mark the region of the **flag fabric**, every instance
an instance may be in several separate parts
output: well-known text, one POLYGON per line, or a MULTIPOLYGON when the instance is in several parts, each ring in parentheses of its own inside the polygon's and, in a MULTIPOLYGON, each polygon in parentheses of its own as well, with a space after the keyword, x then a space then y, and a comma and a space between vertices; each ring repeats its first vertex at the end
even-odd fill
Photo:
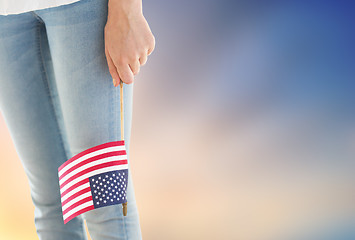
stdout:
POLYGON ((126 195, 128 180, 128 163, 124 140, 109 142, 92 147, 81 152, 69 159, 63 164, 58 169, 63 218, 65 224, 75 217, 85 212, 98 208, 127 202, 126 195))

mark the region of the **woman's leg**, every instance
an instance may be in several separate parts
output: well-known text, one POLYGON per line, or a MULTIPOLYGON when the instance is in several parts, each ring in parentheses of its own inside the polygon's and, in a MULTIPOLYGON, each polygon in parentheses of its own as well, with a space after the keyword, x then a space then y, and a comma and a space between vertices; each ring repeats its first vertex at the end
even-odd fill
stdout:
MULTIPOLYGON (((82 0, 75 3, 53 8, 34 11, 46 24, 50 48, 52 56, 55 78, 67 136, 66 140, 70 149, 70 157, 89 148, 107 142, 121 140, 120 121, 120 88, 113 86, 111 76, 109 72, 104 49, 104 28, 107 18, 108 0, 82 0)), ((123 216, 121 204, 95 209, 83 214, 86 220, 89 232, 94 240, 120 239, 138 240, 142 238, 132 179, 132 170, 130 166, 129 148, 131 129, 133 90, 133 84, 123 84, 124 112, 124 130, 129 170, 127 190, 128 211, 127 216, 123 216)))
POLYGON ((44 25, 30 12, 16 15, 0 16, 0 109, 7 125, 16 149, 28 178, 30 187, 32 200, 35 208, 35 225, 39 239, 49 240, 74 239, 82 240, 87 239, 82 218, 77 218, 65 225, 62 216, 60 194, 58 180, 58 167, 70 157, 64 144, 65 135, 62 124, 59 102, 53 78, 52 64, 44 25))

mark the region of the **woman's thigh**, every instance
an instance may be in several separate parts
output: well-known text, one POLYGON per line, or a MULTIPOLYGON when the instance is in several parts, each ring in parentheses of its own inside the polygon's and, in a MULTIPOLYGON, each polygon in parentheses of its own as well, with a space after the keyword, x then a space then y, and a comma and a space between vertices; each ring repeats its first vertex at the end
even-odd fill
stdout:
POLYGON ((69 156, 64 144, 65 133, 61 124, 56 90, 49 80, 53 77, 51 62, 44 25, 31 13, 25 13, 16 15, 0 16, 0 109, 11 135, 12 139, 29 181, 31 195, 35 208, 35 225, 40 239, 86 239, 83 222, 79 217, 71 223, 64 226, 61 214, 61 204, 57 169, 69 156))
MULTIPOLYGON (((66 139, 70 154, 73 156, 91 147, 107 142, 121 140, 120 117, 120 88, 113 86, 111 76, 109 72, 104 49, 104 28, 107 18, 107 0, 82 0, 75 3, 54 8, 34 11, 46 24, 47 31, 57 89, 66 132, 66 139)), ((133 95, 133 84, 123 84, 124 116, 124 138, 126 145, 129 173, 127 192, 128 209, 127 216, 123 216, 121 204, 95 209, 83 214, 87 222, 88 228, 93 239, 141 239, 141 233, 130 165, 129 147, 131 130, 133 95)))

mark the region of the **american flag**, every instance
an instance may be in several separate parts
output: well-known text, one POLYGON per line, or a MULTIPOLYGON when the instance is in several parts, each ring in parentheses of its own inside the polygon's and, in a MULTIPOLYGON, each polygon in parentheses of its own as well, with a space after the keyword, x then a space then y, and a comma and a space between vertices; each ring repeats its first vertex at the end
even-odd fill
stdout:
POLYGON ((59 181, 61 197, 63 218, 65 224, 75 217, 85 212, 98 208, 127 202, 126 193, 128 182, 128 163, 124 140, 109 142, 92 147, 81 152, 69 159, 58 168, 59 181))

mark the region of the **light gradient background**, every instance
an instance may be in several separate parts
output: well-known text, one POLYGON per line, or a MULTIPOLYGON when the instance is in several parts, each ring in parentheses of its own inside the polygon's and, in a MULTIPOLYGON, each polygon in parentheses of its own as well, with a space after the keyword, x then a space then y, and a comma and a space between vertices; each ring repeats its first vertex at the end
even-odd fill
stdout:
MULTIPOLYGON (((132 171, 144 240, 217 240, 355 240, 355 52, 354 5, 349 1, 328 1, 287 3, 279 1, 185 0, 174 1, 152 0, 143 2, 144 14, 156 38, 156 48, 135 80, 133 122, 130 152, 132 171)), ((4 122, 0 117, 0 190, 0 239, 37 239, 33 221, 33 206, 30 198, 29 185, 4 122)))

